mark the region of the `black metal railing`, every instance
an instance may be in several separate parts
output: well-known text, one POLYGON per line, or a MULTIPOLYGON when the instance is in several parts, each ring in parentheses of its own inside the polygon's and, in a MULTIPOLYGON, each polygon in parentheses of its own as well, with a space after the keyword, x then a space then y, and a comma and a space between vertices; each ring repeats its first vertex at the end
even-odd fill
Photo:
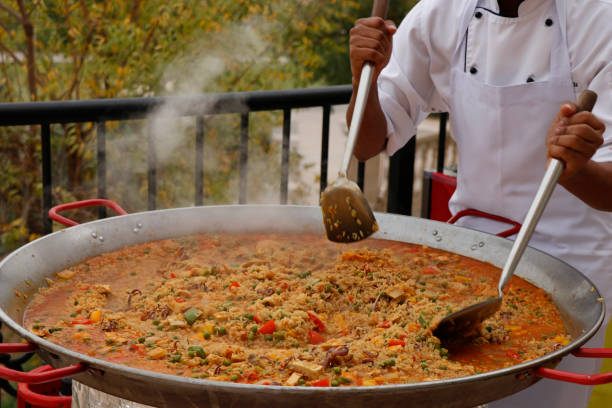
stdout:
MULTIPOLYGON (((52 205, 52 183, 51 126, 55 124, 93 122, 97 127, 97 196, 107 198, 106 122, 143 119, 156 109, 168 103, 182 107, 175 115, 195 118, 195 155, 194 159, 195 181, 194 205, 203 205, 203 160, 205 119, 211 115, 226 114, 240 114, 239 204, 246 203, 248 176, 247 171, 250 112, 283 110, 280 194, 280 204, 287 204, 288 195, 291 111, 297 108, 321 107, 323 112, 321 140, 322 144, 320 167, 320 191, 326 187, 328 171, 329 135, 331 106, 348 104, 352 91, 351 85, 272 91, 242 92, 188 96, 156 97, 17 103, 0 103, 0 126, 40 125, 42 160, 42 181, 43 187, 42 206, 45 234, 52 231, 51 221, 47 214, 52 205)), ((391 158, 387 211, 409 215, 411 211, 413 191, 415 142, 414 137, 406 146, 391 158)), ((157 182, 157 161, 155 145, 149 121, 147 128, 148 151, 147 156, 147 206, 150 211, 156 208, 157 182)), ((365 163, 359 163, 357 181, 362 190, 364 185, 365 163)), ((445 115, 441 115, 440 142, 444 144, 445 115)), ((99 216, 105 217, 105 209, 101 208, 99 216)), ((439 149, 440 155, 445 149, 439 149)))

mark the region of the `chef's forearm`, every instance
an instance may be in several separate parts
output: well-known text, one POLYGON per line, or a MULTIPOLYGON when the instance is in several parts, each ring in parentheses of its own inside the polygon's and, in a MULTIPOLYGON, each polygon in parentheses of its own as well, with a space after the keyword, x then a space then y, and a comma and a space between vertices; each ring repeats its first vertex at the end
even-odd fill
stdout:
POLYGON ((582 170, 569 179, 560 179, 559 183, 570 192, 595 209, 603 211, 612 211, 612 162, 597 162, 590 160, 582 170))
MULTIPOLYGON (((381 152, 385 148, 387 129, 386 120, 379 101, 377 87, 374 80, 373 85, 368 96, 368 100, 363 115, 363 119, 357 141, 354 150, 354 156, 360 161, 365 161, 381 152)), ((355 84, 353 94, 347 112, 347 124, 351 123, 356 95, 357 84, 355 84)))

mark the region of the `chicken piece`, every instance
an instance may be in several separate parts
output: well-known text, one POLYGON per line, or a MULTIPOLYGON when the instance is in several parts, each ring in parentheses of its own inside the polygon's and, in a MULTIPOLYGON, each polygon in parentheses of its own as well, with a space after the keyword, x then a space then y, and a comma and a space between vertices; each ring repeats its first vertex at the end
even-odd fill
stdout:
POLYGON ((286 382, 285 385, 291 386, 295 386, 298 382, 299 380, 302 376, 303 375, 297 372, 293 372, 286 382))
POLYGON ((323 371, 323 367, 319 364, 309 362, 305 361, 297 360, 298 361, 293 361, 288 364, 288 368, 309 377, 315 377, 323 371))

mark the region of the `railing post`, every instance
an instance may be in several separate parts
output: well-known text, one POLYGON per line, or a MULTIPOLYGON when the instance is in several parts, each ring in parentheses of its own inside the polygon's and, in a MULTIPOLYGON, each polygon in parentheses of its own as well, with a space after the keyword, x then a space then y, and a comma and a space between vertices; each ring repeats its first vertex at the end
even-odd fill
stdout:
POLYGON ((154 138, 151 119, 147 119, 147 128, 146 126, 148 145, 147 168, 148 202, 148 210, 156 210, 157 181, 156 179, 157 171, 157 163, 156 146, 154 138))
POLYGON ((241 131, 240 146, 240 158, 239 171, 240 175, 239 192, 239 204, 245 204, 247 199, 247 176, 248 154, 248 142, 249 134, 248 130, 249 122, 249 113, 241 113, 241 123, 240 127, 241 131))
POLYGON ((330 105, 324 105, 323 108, 322 131, 321 144, 321 153, 320 176, 320 192, 319 196, 324 191, 327 186, 328 170, 329 142, 330 119, 331 107, 330 105))
MULTIPOLYGON (((98 191, 97 196, 104 199, 108 198, 107 193, 106 156, 106 121, 101 121, 97 123, 97 168, 96 172, 97 180, 97 185, 98 191)), ((105 218, 107 215, 106 206, 98 206, 98 218, 105 218)))
POLYGON ((196 119, 196 128, 195 151, 195 193, 194 202, 197 207, 203 205, 203 171, 204 149, 204 118, 199 115, 196 119))
POLYGON ((280 203, 284 205, 288 203, 288 188, 290 156, 290 140, 291 118, 291 109, 284 109, 283 114, 283 129, 282 142, 281 165, 281 174, 280 197, 280 203))
POLYGON ((43 230, 44 234, 48 234, 52 232, 52 222, 49 217, 48 213, 52 206, 52 180, 51 155, 50 124, 45 122, 46 123, 41 123, 41 141, 42 163, 42 172, 43 194, 42 200, 43 220, 43 230))

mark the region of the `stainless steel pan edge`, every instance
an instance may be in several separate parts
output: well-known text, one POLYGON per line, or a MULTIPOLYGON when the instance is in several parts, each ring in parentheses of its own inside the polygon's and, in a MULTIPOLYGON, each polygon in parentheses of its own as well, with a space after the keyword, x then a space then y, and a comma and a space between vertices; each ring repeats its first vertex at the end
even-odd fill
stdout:
MULTIPOLYGON (((122 398, 157 406, 271 406, 294 407, 318 405, 324 407, 388 405, 392 406, 406 406, 406 400, 417 406, 458 407, 473 406, 511 394, 529 386, 538 379, 533 374, 533 369, 545 365, 554 365, 565 355, 587 341, 602 324, 605 310, 597 290, 588 279, 565 263, 531 248, 526 251, 517 273, 550 293, 562 310, 576 340, 562 349, 536 360, 494 372, 456 379, 421 383, 371 387, 321 388, 297 387, 291 388, 214 382, 160 374, 119 365, 76 353, 39 338, 23 328, 20 324, 26 299, 15 296, 14 290, 30 296, 43 284, 44 278, 85 258, 134 244, 207 231, 324 233, 320 209, 315 207, 265 205, 261 206, 220 206, 196 207, 138 213, 87 223, 48 235, 15 251, 0 263, 0 318, 22 337, 39 346, 39 354, 52 365, 60 367, 79 362, 87 363, 89 370, 74 377, 87 385, 122 398)), ((429 220, 381 213, 376 215, 381 229, 374 237, 417 243, 454 252, 502 266, 511 246, 511 241, 491 235, 429 220)))

